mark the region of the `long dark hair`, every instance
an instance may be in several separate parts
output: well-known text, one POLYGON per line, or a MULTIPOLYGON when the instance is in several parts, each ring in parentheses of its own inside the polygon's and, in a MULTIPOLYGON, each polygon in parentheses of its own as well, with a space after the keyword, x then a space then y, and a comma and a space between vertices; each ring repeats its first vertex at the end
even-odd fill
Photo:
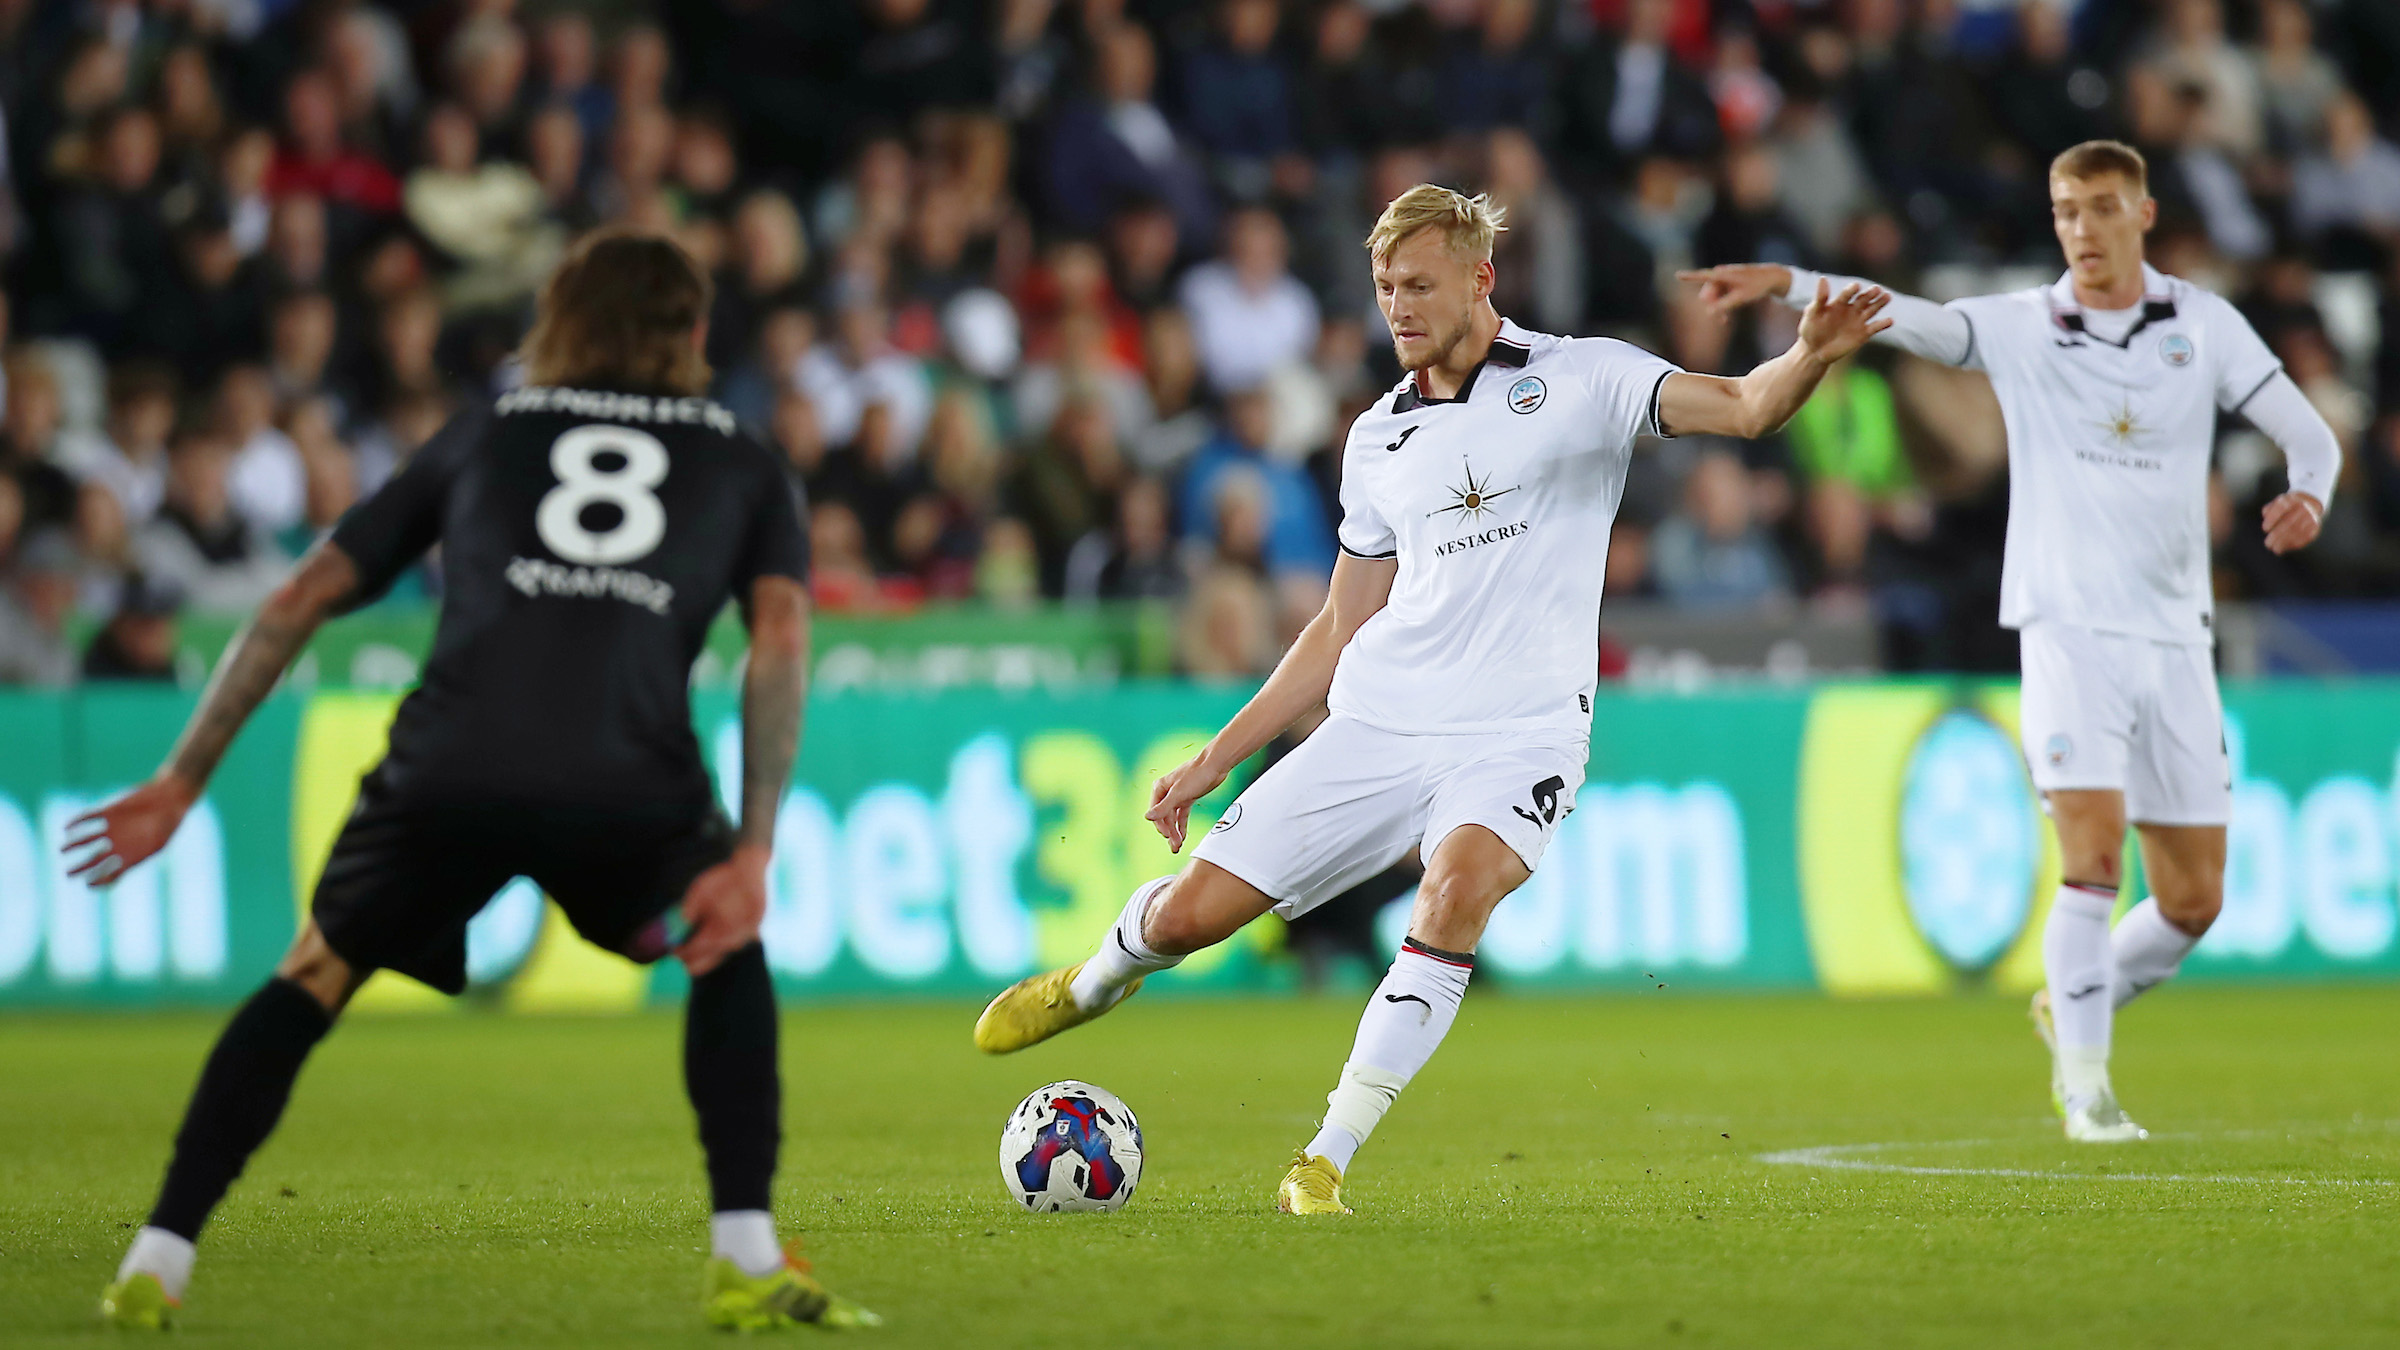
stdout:
POLYGON ((682 246, 663 236, 601 232, 577 247, 546 283, 539 297, 536 321, 518 350, 530 384, 695 395, 705 392, 712 372, 692 334, 710 311, 714 289, 708 275, 682 246))

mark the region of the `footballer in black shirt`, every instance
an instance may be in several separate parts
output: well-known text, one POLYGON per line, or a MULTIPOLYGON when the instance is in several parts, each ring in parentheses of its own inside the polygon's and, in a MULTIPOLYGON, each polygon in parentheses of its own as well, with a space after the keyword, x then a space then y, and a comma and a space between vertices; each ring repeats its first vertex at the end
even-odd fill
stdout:
POLYGON ((876 1320, 825 1289, 777 1247, 768 1199, 780 1138, 774 995, 758 936, 775 818, 797 749, 808 642, 807 546, 798 503, 779 462, 703 396, 707 276, 669 240, 614 233, 581 247, 547 284, 522 352, 528 384, 456 419, 304 559, 224 656, 168 763, 147 783, 77 823, 78 874, 105 885, 164 846, 233 738, 323 619, 374 599, 433 546, 441 546, 445 589, 433 652, 333 849, 302 931, 272 979, 235 1015, 209 1058, 184 1120, 158 1202, 101 1303, 119 1325, 162 1326, 179 1307, 202 1223, 276 1124, 303 1060, 372 971, 393 968, 455 995, 465 989, 465 925, 514 876, 533 878, 593 943, 646 962, 674 953, 692 974, 684 1060, 715 1205, 702 1311, 711 1324, 749 1330, 876 1320), (744 683, 742 819, 736 827, 716 808, 692 726, 688 675, 711 623, 732 600, 752 634, 744 683), (689 930, 670 943, 670 912, 689 930))

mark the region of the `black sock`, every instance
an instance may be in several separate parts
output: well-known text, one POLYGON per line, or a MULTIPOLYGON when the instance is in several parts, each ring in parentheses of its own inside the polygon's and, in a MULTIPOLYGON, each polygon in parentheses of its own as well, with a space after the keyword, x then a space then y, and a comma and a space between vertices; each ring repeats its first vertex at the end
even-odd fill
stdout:
POLYGON ((777 1056, 778 1029, 772 984, 762 946, 752 943, 691 984, 685 1036, 685 1082, 697 1115, 715 1211, 771 1210, 771 1187, 780 1145, 780 1086, 777 1056))
POLYGON ((310 1052, 332 1026, 332 1017, 317 1000, 294 983, 279 977, 271 979, 241 1007, 222 1033, 204 1067, 175 1142, 174 1153, 149 1224, 191 1240, 277 1123, 288 1101, 293 1082, 310 1052))

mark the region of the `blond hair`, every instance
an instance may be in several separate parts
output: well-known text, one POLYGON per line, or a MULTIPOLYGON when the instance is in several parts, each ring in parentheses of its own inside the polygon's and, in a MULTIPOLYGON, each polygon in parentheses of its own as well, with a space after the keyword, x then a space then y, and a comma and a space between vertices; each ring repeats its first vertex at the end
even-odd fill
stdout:
POLYGON ((2071 147, 2057 155, 2050 166, 2050 176, 2081 180, 2111 173, 2120 174, 2138 194, 2147 195, 2147 168, 2145 159, 2138 150, 2120 141, 2102 139, 2087 141, 2071 147))
POLYGON ((1453 255, 1476 260, 1489 260, 1497 234, 1505 230, 1506 210, 1484 193, 1471 197, 1435 184, 1418 184, 1399 195, 1387 206, 1364 242, 1375 262, 1383 262, 1402 241, 1428 227, 1440 229, 1453 255))

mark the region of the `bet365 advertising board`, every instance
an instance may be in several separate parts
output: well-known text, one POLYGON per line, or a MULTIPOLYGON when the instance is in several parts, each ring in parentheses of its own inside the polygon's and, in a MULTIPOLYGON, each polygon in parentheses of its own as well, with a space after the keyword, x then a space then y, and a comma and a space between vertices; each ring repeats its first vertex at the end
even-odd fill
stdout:
MULTIPOLYGON (((2010 685, 1882 682, 1690 695, 1614 693, 1599 700, 1589 778, 1533 881, 1502 905, 1481 947, 1483 969, 1523 988, 1817 988, 1851 996, 2030 987, 2039 980, 2041 918, 2059 866, 2014 741, 2015 691, 2010 685)), ((1152 777, 1185 757, 1238 706, 1246 690, 1135 683, 1088 694, 844 692, 812 703, 805 750, 782 813, 764 939, 788 998, 981 995, 1028 971, 1081 957, 1134 884, 1176 864, 1142 818, 1152 777)), ((98 688, 69 694, 0 693, 0 1006, 223 1004, 263 979, 286 944, 362 773, 379 756, 395 697, 368 693, 285 694, 261 711, 168 851, 104 892, 70 881, 57 855, 69 819, 152 769, 191 707, 189 694, 98 688)), ((2400 977, 2400 682, 2236 685, 2225 699, 2236 780, 2225 915, 2186 966, 2192 979, 2400 977)), ((470 928, 471 1003, 522 1009, 618 1009, 679 994, 674 966, 639 967, 581 944, 529 882, 506 889, 470 928)), ((1276 919, 1162 977, 1159 988, 1285 989, 1295 982, 1276 919)), ((731 693, 701 694, 697 729, 722 783, 738 781, 739 715, 731 693)), ((387 974, 362 993, 362 1008, 440 1007, 445 999, 387 974)), ((1195 834, 1222 812, 1230 787, 1195 812, 1195 834)), ((1380 927, 1396 943, 1405 897, 1380 927)))

